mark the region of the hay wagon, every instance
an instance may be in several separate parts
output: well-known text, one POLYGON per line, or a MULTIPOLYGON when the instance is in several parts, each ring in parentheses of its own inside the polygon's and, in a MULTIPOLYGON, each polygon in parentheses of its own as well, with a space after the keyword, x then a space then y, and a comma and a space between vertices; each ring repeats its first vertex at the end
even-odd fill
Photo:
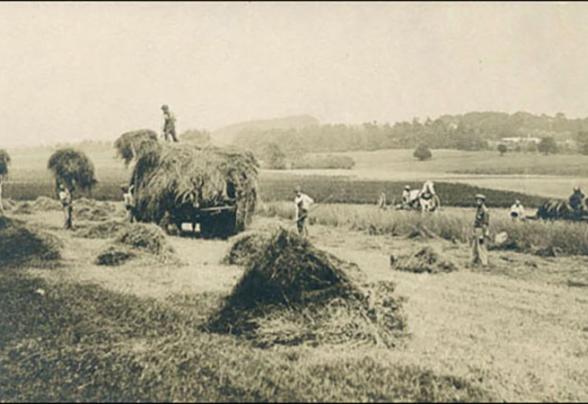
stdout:
POLYGON ((198 223, 200 229, 200 235, 207 238, 216 237, 226 238, 243 230, 250 221, 255 209, 257 198, 257 178, 258 162, 251 153, 229 148, 205 147, 184 144, 172 145, 154 143, 149 151, 140 155, 135 166, 131 182, 135 185, 137 220, 157 223, 167 231, 170 226, 175 226, 180 232, 184 223, 190 223, 194 232, 198 223))

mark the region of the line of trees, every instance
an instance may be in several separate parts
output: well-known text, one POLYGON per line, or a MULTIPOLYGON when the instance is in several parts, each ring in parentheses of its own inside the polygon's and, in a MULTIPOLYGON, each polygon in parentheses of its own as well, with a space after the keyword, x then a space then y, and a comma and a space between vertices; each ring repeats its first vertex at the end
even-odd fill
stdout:
POLYGON ((523 112, 512 114, 492 112, 473 112, 462 115, 445 115, 433 120, 428 118, 423 122, 416 118, 410 122, 404 121, 393 124, 370 122, 359 125, 332 124, 316 125, 295 129, 243 129, 234 140, 238 145, 258 150, 269 141, 278 144, 284 153, 288 155, 312 152, 338 152, 360 150, 374 150, 392 148, 415 148, 422 143, 433 149, 445 148, 471 151, 489 149, 489 142, 495 142, 505 137, 524 137, 553 138, 555 141, 574 138, 578 132, 584 133, 586 154, 588 151, 588 119, 568 119, 561 112, 552 117, 545 115, 535 115, 523 112))

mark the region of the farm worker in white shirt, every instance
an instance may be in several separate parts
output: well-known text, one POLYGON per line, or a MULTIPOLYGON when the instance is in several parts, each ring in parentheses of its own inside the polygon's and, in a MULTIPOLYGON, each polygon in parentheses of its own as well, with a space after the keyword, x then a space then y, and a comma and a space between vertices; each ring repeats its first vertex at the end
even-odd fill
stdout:
POLYGON ((71 194, 67 188, 62 184, 59 187, 59 191, 58 196, 63 208, 65 221, 64 226, 65 229, 72 229, 73 225, 72 224, 72 199, 71 194))
POLYGON ((312 198, 302 192, 301 187, 297 186, 295 190, 295 194, 296 194, 294 202, 295 202, 295 219, 297 226, 298 231, 301 236, 306 237, 308 236, 308 231, 306 223, 310 207, 314 202, 312 198))
POLYGON ((515 202, 511 207, 510 211, 510 215, 513 221, 517 220, 521 220, 525 218, 524 208, 520 201, 519 200, 515 200, 515 202))

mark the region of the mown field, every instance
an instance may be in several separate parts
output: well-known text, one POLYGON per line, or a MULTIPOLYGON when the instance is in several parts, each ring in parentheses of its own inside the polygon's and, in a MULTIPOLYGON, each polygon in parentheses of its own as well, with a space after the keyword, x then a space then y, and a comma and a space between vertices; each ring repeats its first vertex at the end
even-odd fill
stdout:
MULTIPOLYGON (((403 343, 393 348, 354 344, 257 348, 241 337, 208 333, 200 327, 242 276, 244 268, 222 263, 232 241, 204 240, 182 237, 166 237, 184 263, 131 262, 117 267, 97 266, 93 259, 111 240, 82 238, 61 229, 62 216, 60 211, 36 211, 18 218, 61 239, 63 260, 53 267, 0 268, 0 401, 467 401, 580 401, 588 398, 585 312, 588 305, 584 291, 588 281, 584 256, 543 257, 514 251, 490 251, 491 268, 485 270, 468 268, 469 246, 459 238, 470 220, 471 209, 454 209, 428 216, 378 211, 375 206, 325 205, 312 213, 311 242, 320 248, 355 263, 370 280, 394 281, 398 287, 395 293, 405 298, 408 333, 403 343), (408 254, 429 244, 457 265, 457 272, 436 275, 401 272, 390 269, 390 256, 408 254), (412 227, 421 224, 441 235, 441 239, 406 238, 412 227)), ((276 201, 262 206, 251 229, 277 225, 291 226, 291 205, 276 201)), ((548 223, 534 223, 537 240, 551 228, 548 223)), ((492 210, 496 230, 508 222, 500 217, 504 211, 492 210)), ((77 222, 81 229, 92 224, 77 222)))

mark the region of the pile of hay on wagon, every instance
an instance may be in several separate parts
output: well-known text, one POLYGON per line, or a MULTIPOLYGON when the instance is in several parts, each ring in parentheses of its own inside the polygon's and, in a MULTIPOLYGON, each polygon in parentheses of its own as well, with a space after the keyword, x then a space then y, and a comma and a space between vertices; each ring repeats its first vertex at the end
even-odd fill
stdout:
POLYGON ((388 347, 397 345, 399 337, 404 334, 405 320, 401 308, 403 298, 393 296, 394 284, 390 282, 366 283, 358 267, 314 247, 309 241, 286 229, 280 229, 273 232, 263 233, 253 238, 244 238, 234 246, 239 252, 229 252, 229 261, 236 256, 245 263, 245 273, 216 313, 213 314, 206 325, 207 330, 219 333, 227 333, 243 337, 260 347, 279 345, 358 344, 362 343, 381 344, 388 347))
POLYGON ((130 182, 134 187, 137 217, 140 221, 153 222, 164 225, 167 221, 180 227, 182 219, 188 217, 195 209, 199 210, 224 206, 230 199, 236 206, 235 231, 242 231, 250 221, 256 206, 257 192, 258 163, 253 154, 232 148, 220 148, 212 146, 201 147, 193 144, 173 144, 157 142, 146 132, 137 133, 133 132, 122 135, 115 145, 119 151, 119 155, 129 164, 131 156, 135 162, 130 182))

